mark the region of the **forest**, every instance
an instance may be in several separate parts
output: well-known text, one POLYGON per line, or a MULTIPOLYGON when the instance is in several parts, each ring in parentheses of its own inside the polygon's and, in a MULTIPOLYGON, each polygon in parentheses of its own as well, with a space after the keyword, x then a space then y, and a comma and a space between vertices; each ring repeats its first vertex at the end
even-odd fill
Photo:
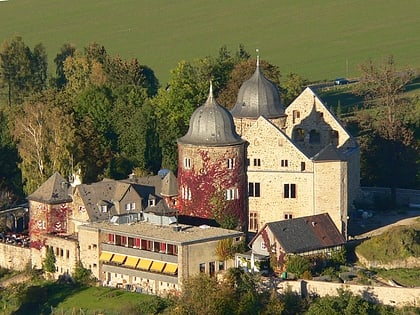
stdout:
MULTIPOLYGON (((53 69, 49 67, 46 49, 41 42, 30 48, 19 35, 4 41, 0 49, 0 113, 2 123, 0 127, 0 207, 5 208, 21 201, 56 171, 67 177, 79 171, 84 183, 94 182, 104 178, 123 179, 133 172, 138 175, 156 174, 160 168, 177 170, 177 139, 186 133, 191 115, 195 109, 203 104, 207 96, 210 82, 218 102, 229 109, 233 107, 239 87, 255 70, 255 59, 241 44, 234 53, 225 46, 220 47, 217 56, 207 56, 190 61, 181 60, 171 72, 168 84, 162 87, 153 70, 136 59, 126 60, 117 55, 110 55, 104 46, 94 42, 82 49, 70 44, 64 44, 54 58, 53 69)), ((333 89, 333 93, 348 93, 364 100, 357 105, 348 106, 344 103, 332 104, 330 108, 357 137, 361 148, 361 184, 367 186, 420 189, 419 163, 420 99, 416 93, 407 93, 407 87, 417 83, 418 75, 412 69, 397 70, 396 61, 391 56, 382 61, 369 60, 360 67, 361 75, 357 84, 333 89)), ((308 80, 295 73, 282 73, 280 68, 262 59, 260 65, 266 77, 279 85, 285 107, 308 85, 308 80)), ((332 89, 317 92, 328 100, 332 89)))

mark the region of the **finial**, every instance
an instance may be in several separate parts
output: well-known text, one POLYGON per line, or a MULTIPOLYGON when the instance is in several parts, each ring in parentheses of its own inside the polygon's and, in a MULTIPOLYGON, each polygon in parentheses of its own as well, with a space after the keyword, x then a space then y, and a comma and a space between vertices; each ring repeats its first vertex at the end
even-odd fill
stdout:
POLYGON ((257 47, 256 51, 257 55, 257 67, 259 67, 259 50, 257 47))

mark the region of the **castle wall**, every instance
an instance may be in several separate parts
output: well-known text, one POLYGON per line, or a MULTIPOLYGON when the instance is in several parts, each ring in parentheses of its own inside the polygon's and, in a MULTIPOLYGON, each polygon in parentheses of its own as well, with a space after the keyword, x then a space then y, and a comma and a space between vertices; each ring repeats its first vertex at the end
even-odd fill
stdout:
POLYGON ((419 307, 420 305, 420 288, 407 288, 370 286, 362 285, 344 284, 327 282, 323 282, 304 280, 299 281, 294 281, 280 282, 277 286, 279 290, 284 291, 288 289, 303 296, 313 295, 317 295, 322 297, 327 295, 332 296, 337 296, 338 294, 337 290, 340 289, 349 290, 354 294, 362 296, 365 299, 374 302, 378 302, 386 305, 399 306, 409 305, 419 307))
POLYGON ((0 265, 1 267, 13 270, 21 271, 25 270, 26 267, 30 265, 31 261, 31 249, 27 247, 16 246, 5 243, 0 243, 0 265))

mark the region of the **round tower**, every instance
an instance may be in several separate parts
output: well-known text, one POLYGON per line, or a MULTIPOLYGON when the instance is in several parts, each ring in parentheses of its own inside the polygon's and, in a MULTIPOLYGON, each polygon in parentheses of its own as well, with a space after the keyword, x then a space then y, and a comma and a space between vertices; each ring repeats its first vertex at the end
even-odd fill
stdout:
POLYGON ((247 222, 246 200, 245 141, 236 133, 232 116, 225 108, 217 103, 213 96, 211 83, 208 97, 205 103, 194 111, 191 117, 188 132, 182 137, 178 139, 178 188, 179 192, 178 207, 180 214, 215 220, 224 228, 239 228, 245 231, 247 222))
POLYGON ((249 79, 242 84, 239 90, 237 100, 235 106, 232 108, 231 113, 233 117, 237 133, 241 135, 261 116, 263 116, 268 119, 279 128, 283 128, 286 118, 284 111, 284 107, 281 101, 279 89, 276 84, 266 78, 260 70, 259 61, 259 56, 257 56, 257 63, 255 72, 249 79))

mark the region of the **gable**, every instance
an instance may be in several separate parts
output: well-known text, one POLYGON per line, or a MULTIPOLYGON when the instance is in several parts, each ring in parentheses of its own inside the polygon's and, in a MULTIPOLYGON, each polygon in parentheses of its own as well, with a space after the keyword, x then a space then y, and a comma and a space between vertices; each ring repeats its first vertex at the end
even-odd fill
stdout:
MULTIPOLYGON (((250 128, 243 134, 243 138, 249 142, 247 149, 247 153, 249 157, 258 156, 264 156, 264 168, 276 169, 280 166, 279 161, 282 159, 287 159, 292 161, 309 162, 309 158, 301 151, 285 133, 261 115, 250 128)), ((300 163, 295 163, 295 170, 300 171, 300 163)), ((291 170, 294 167, 290 164, 291 170)))
POLYGON ((338 133, 338 140, 337 147, 348 146, 356 146, 353 137, 347 131, 336 116, 328 110, 321 99, 308 86, 286 109, 287 118, 286 127, 286 134, 293 139, 296 128, 303 128, 308 134, 312 129, 325 130, 332 130, 338 133))

